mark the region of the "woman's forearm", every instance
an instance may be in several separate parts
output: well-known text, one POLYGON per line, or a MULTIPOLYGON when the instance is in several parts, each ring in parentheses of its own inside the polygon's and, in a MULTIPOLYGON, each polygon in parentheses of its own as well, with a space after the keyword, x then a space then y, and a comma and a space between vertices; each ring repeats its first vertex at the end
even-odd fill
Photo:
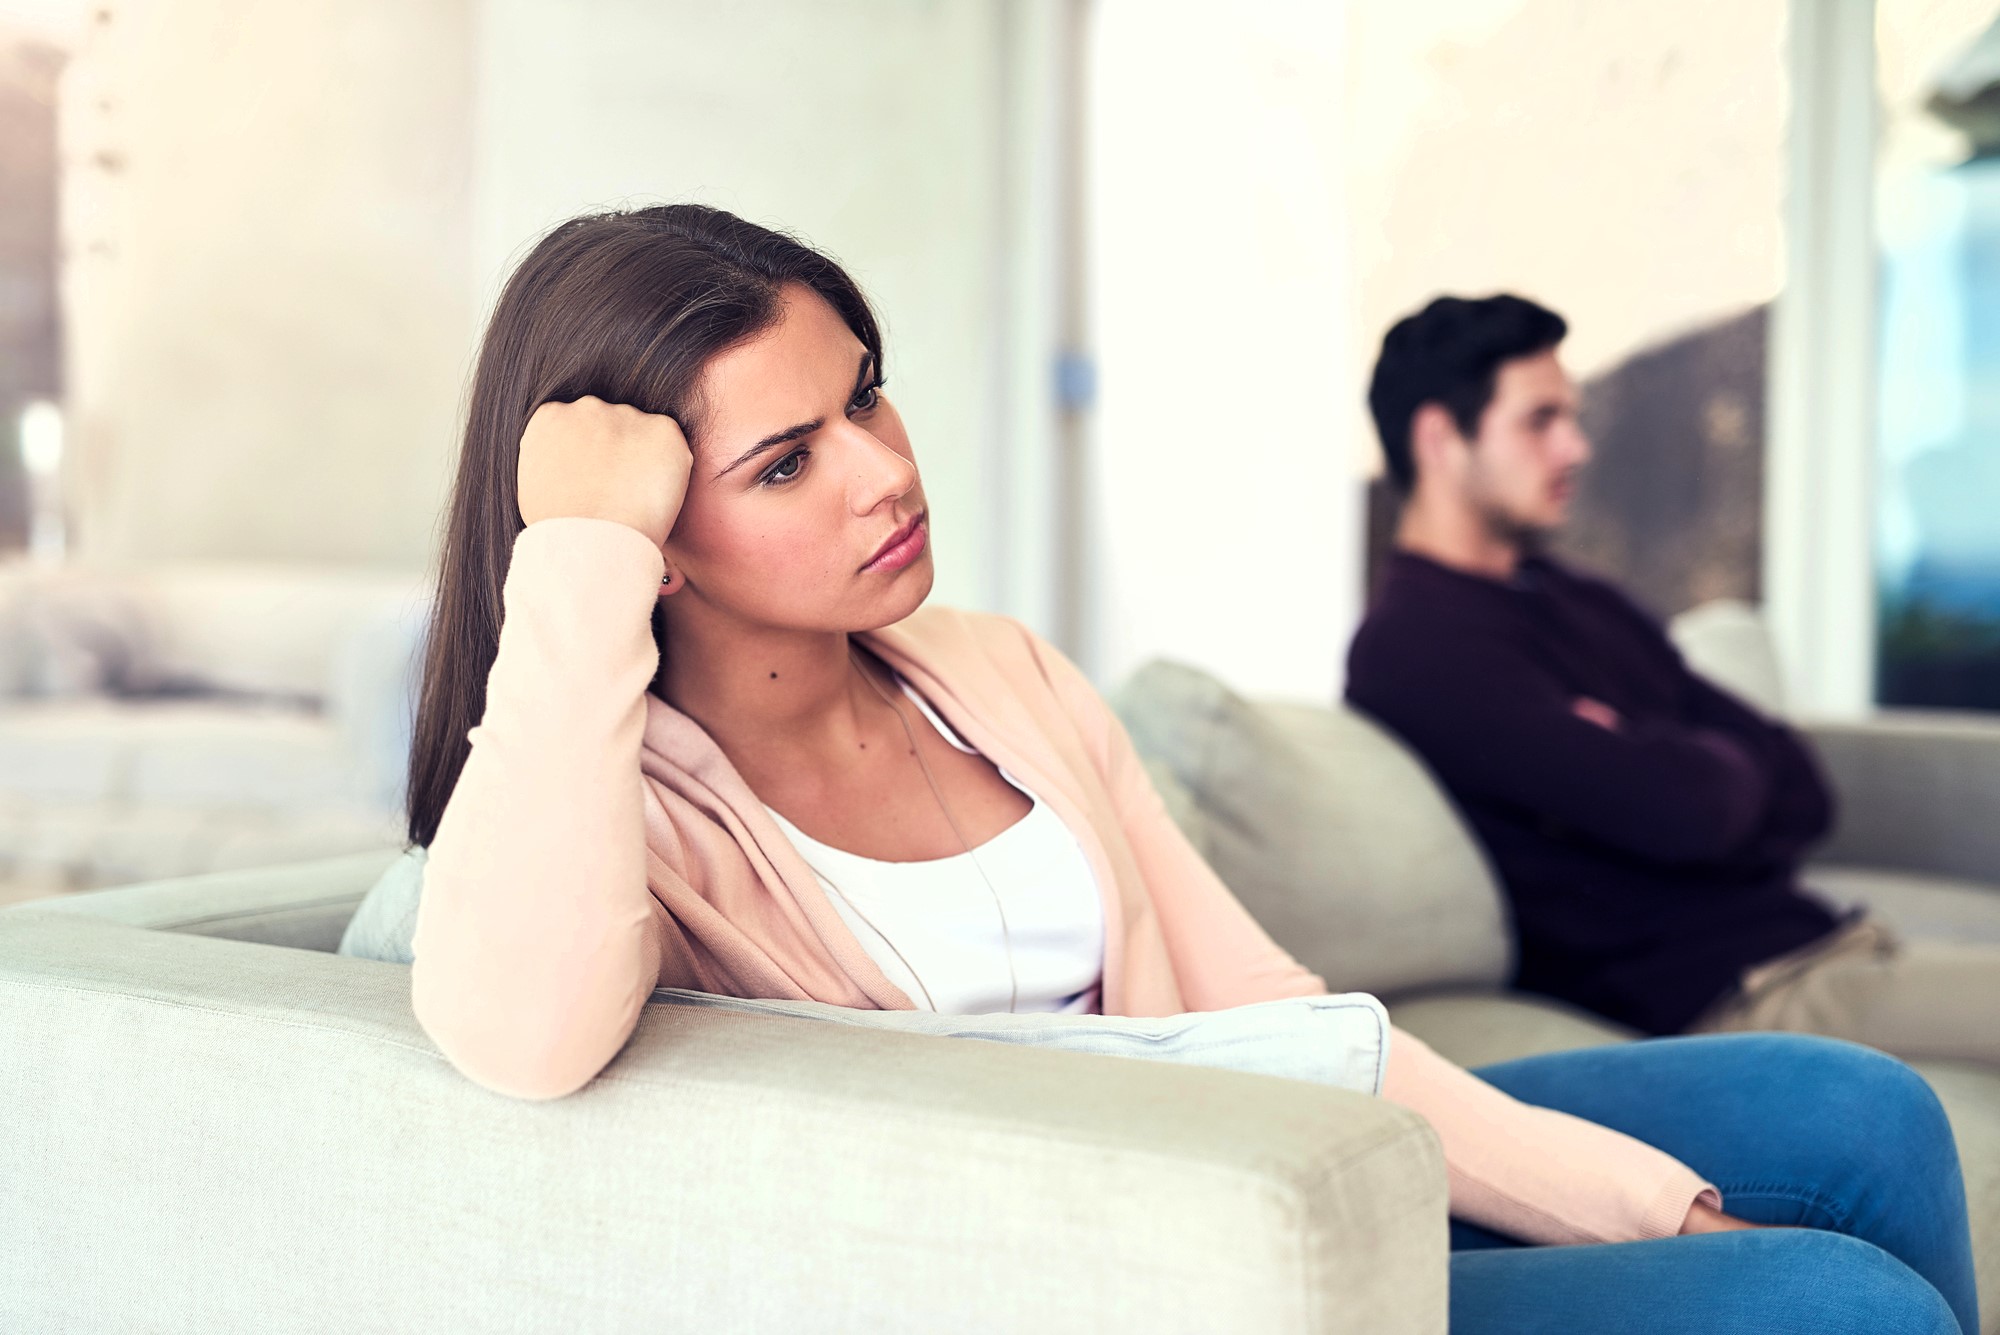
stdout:
POLYGON ((430 847, 414 946, 413 1001, 419 1021, 457 1067, 486 1086, 520 1097, 555 1097, 588 1081, 622 1047, 659 975, 659 907, 647 888, 639 752, 645 717, 645 691, 658 663, 648 619, 663 568, 659 549, 631 527, 604 520, 564 518, 535 523, 518 536, 505 591, 505 623, 472 748, 430 847))
POLYGON ((1672 1236, 1680 1232, 1697 1200, 1719 1210, 1722 1202, 1716 1189, 1674 1158, 1631 1137, 1565 1113, 1523 1103, 1446 1060, 1404 1030, 1393 1031, 1383 1096, 1425 1116, 1441 1139, 1449 1175, 1453 1215, 1534 1244, 1576 1244, 1627 1241, 1672 1236))

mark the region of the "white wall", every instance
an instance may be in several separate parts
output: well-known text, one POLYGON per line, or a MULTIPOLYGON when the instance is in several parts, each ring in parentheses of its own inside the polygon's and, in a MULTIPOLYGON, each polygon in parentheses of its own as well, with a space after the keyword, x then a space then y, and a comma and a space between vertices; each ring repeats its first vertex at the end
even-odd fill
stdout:
POLYGON ((511 260, 544 228, 582 209, 631 202, 699 200, 793 232, 842 260, 870 295, 885 325, 889 387, 911 430, 932 507, 941 601, 992 606, 1005 595, 992 495, 1001 396, 996 343, 1003 335, 1002 272, 995 266, 1010 227, 1003 188, 1003 6, 914 0, 764 0, 756 4, 583 0, 557 7, 540 0, 486 0, 480 29, 475 196, 477 281, 489 298, 511 260))
POLYGON ((1348 238, 1341 166, 1342 7, 1255 0, 1226 8, 1184 0, 1100 0, 1092 56, 1089 222, 1092 274, 1089 297, 1101 381, 1093 463, 1095 671, 1107 683, 1156 655, 1200 665, 1247 691, 1325 701, 1340 687, 1345 646, 1360 609, 1361 477, 1353 405, 1360 391, 1349 336, 1348 238))
POLYGON ((286 0, 108 0, 111 22, 91 25, 67 100, 75 484, 85 549, 106 558, 293 557, 416 565, 430 554, 475 337, 508 266, 546 227, 580 210, 641 201, 700 199, 794 231, 844 260, 876 302, 887 331, 890 388, 910 425, 933 502, 940 599, 1013 610, 1049 630, 1053 573, 1032 547, 1050 498, 1048 353, 1059 264, 1049 241, 1058 192, 1043 165, 1053 143, 1045 72, 1058 53, 1060 0, 760 0, 759 4, 688 0, 286 0))
POLYGON ((148 562, 184 557, 307 558, 412 567, 427 554, 473 330, 472 295, 464 279, 471 124, 471 0, 287 0, 283 5, 234 0, 101 1, 66 76, 61 109, 70 482, 82 550, 92 558, 148 562))
POLYGON ((1353 126, 1349 181, 1357 291, 1357 342, 1371 359, 1388 324, 1440 292, 1518 291, 1552 304, 1572 321, 1565 356, 1577 374, 1592 374, 1655 342, 1772 298, 1782 279, 1786 114, 1785 42, 1787 0, 1648 0, 1644 3, 1580 3, 1576 0, 1454 0, 1450 3, 1348 5, 1351 44, 1344 100, 1353 126))

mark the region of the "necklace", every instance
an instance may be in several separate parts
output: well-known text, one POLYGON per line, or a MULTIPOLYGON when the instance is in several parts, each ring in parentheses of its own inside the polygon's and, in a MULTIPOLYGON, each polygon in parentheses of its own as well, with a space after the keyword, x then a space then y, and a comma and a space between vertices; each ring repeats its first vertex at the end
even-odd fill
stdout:
MULTIPOLYGON (((952 832, 992 898, 1001 930, 1010 986, 1008 1013, 1016 1012, 1018 1005, 1018 980, 1011 939, 1011 932, 1003 902, 974 849, 957 822, 918 744, 916 734, 904 711, 873 678, 858 659, 854 646, 849 643, 850 660, 856 671, 897 718, 929 787, 952 832)), ((855 914, 890 950, 917 983, 926 1003, 934 1013, 938 1010, 935 1000, 918 972, 889 936, 821 869, 814 867, 813 871, 841 894, 842 899, 855 914)))

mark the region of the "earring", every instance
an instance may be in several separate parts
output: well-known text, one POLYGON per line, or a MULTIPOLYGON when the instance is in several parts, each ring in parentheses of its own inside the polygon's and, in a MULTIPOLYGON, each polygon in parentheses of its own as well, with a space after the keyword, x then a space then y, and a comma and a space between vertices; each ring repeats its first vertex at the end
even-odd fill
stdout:
POLYGON ((675 578, 675 573, 670 570, 663 577, 661 581, 661 588, 666 589, 671 587, 675 578))

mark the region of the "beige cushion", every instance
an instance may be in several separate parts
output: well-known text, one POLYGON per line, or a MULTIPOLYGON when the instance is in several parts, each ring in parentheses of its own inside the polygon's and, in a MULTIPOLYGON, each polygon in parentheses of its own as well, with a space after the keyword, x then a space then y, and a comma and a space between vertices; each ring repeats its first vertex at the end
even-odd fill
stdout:
POLYGON ((1532 1055, 1595 1046, 1637 1038, 1637 1032, 1557 1001, 1527 994, 1474 989, 1452 989, 1404 997, 1390 1007, 1391 1022, 1420 1038, 1442 1055, 1463 1066, 1476 1067, 1532 1055))
POLYGON ((1139 670, 1113 700, 1142 754, 1171 771, 1200 807, 1190 835, 1221 877, 1277 941, 1338 989, 1391 994, 1411 987, 1503 981, 1510 974, 1509 935, 1498 888, 1467 830, 1414 756, 1378 727, 1345 708, 1251 703, 1196 668, 1158 661, 1139 670))

